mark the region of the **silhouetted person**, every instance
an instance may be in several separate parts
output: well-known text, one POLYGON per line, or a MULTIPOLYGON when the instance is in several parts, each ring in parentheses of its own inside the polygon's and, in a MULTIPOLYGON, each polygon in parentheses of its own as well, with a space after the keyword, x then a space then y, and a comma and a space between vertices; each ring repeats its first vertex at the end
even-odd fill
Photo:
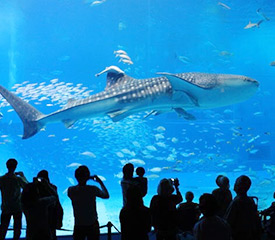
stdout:
MULTIPOLYGON (((57 191, 57 187, 51 183, 50 182, 48 174, 48 171, 44 170, 42 170, 37 174, 37 178, 42 179, 43 179, 48 182, 52 189, 54 189, 56 193, 55 196, 57 196, 57 201, 55 205, 49 207, 48 211, 49 217, 48 215, 49 220, 49 224, 51 229, 52 234, 52 238, 55 240, 57 239, 56 234, 56 229, 61 229, 62 225, 63 215, 63 209, 61 205, 59 200, 57 191)), ((38 185, 39 189, 39 196, 42 197, 46 197, 51 196, 48 190, 46 188, 45 190, 42 184, 38 185)))
MULTIPOLYGON (((262 215, 264 219, 263 220, 263 225, 266 236, 267 237, 263 239, 275 239, 275 201, 274 201, 269 208, 266 209, 261 212, 262 215), (269 218, 267 221, 267 216, 269 216, 269 218)), ((275 191, 273 195, 273 196, 275 200, 275 191)))
POLYGON ((99 226, 97 213, 96 208, 96 196, 105 199, 109 199, 109 194, 105 186, 99 177, 95 175, 90 177, 90 172, 87 166, 81 166, 76 169, 75 173, 75 177, 79 184, 68 188, 68 195, 72 202, 73 209, 75 222, 74 227, 74 231, 73 236, 74 240, 85 240, 87 236, 87 240, 98 240, 100 231, 99 230, 99 226), (87 180, 93 180, 100 184, 101 189, 95 186, 91 185, 87 185, 87 180))
POLYGON ((215 197, 217 201, 218 205, 218 211, 217 215, 221 217, 225 217, 224 216, 228 207, 232 200, 232 195, 230 190, 229 189, 230 185, 229 184, 229 180, 226 176, 220 175, 216 178, 216 183, 219 188, 215 189, 212 193, 215 197))
POLYGON ((163 178, 160 182, 158 186, 158 195, 153 196, 151 200, 150 207, 152 218, 152 224, 156 232, 156 240, 176 240, 176 235, 178 231, 178 216, 176 206, 179 203, 183 200, 180 192, 178 187, 179 183, 178 179, 167 179, 163 178), (174 186, 176 190, 176 194, 172 194, 174 191, 174 186))
POLYGON ((203 217, 195 224, 194 229, 194 236, 196 240, 231 240, 231 234, 229 225, 227 224, 225 220, 216 215, 218 210, 218 206, 217 202, 215 198, 212 194, 204 194, 200 197, 199 202, 199 206, 201 213, 202 211, 203 217))
POLYGON ((123 174, 123 177, 120 184, 121 184, 123 200, 123 206, 125 206, 127 201, 126 198, 126 193, 129 187, 135 185, 136 185, 136 181, 135 183, 133 176, 134 170, 134 165, 130 163, 128 163, 124 165, 122 170, 123 174))
POLYGON ((184 203, 180 203, 177 209, 178 210, 179 224, 179 229, 184 232, 189 231, 187 232, 192 232, 193 228, 195 224, 199 219, 200 213, 199 206, 198 204, 193 202, 194 194, 191 192, 186 192, 185 196, 186 202, 184 203))
POLYGON ((142 196, 143 197, 147 194, 148 186, 148 181, 146 177, 144 177, 145 171, 146 170, 142 167, 138 167, 136 170, 136 173, 138 177, 134 178, 134 179, 137 183, 137 184, 140 189, 142 196))
POLYGON ((26 235, 26 240, 54 240, 49 222, 49 209, 54 206, 57 202, 58 198, 56 192, 45 179, 41 178, 33 178, 33 182, 26 185, 22 193, 22 205, 24 213, 26 217, 27 226, 26 235), (46 196, 40 196, 40 188, 46 193, 47 192, 46 196))
POLYGON ((234 186, 234 190, 237 195, 234 199, 229 206, 225 215, 225 218, 231 227, 232 231, 233 240, 259 240, 261 236, 261 226, 259 217, 257 211, 257 207, 252 198, 247 196, 247 192, 251 185, 251 181, 249 177, 243 175, 237 178, 234 186))
POLYGON ((121 240, 148 240, 148 233, 151 229, 151 217, 149 208, 145 207, 143 204, 142 195, 138 186, 130 186, 126 193, 127 202, 120 212, 121 234, 121 240))
POLYGON ((24 172, 15 172, 18 162, 14 159, 10 159, 6 162, 6 166, 9 171, 4 175, 0 177, 0 187, 2 199, 1 211, 2 209, 1 217, 0 236, 0 240, 4 240, 7 232, 11 217, 12 215, 14 222, 14 235, 13 239, 17 240, 20 238, 22 222, 21 194, 21 190, 28 182, 23 173, 24 172))

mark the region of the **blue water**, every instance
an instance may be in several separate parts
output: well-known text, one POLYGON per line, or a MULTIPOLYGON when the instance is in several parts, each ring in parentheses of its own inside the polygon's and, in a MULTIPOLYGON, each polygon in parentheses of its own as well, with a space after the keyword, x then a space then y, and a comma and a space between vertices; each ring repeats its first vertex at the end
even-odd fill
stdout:
POLYGON ((72 129, 67 129, 60 123, 48 125, 46 129, 28 140, 21 140, 23 129, 21 121, 9 105, 0 97, 0 110, 3 115, 0 124, 1 175, 6 172, 5 163, 8 158, 13 157, 19 160, 18 170, 22 170, 30 181, 42 168, 49 171, 51 181, 57 185, 61 201, 65 211, 64 228, 72 230, 73 220, 71 204, 66 194, 66 189, 74 183, 74 169, 80 164, 86 164, 93 174, 101 175, 111 195, 110 200, 98 200, 99 222, 103 225, 109 220, 119 227, 118 215, 122 205, 120 183, 122 166, 129 161, 146 169, 146 176, 149 180, 149 191, 144 203, 148 206, 151 198, 155 193, 158 182, 165 177, 179 177, 181 192, 194 191, 196 201, 203 192, 211 192, 215 185, 215 179, 218 174, 225 174, 230 178, 232 186, 236 178, 243 173, 249 175, 253 181, 250 194, 259 196, 259 208, 262 209, 268 206, 272 200, 275 182, 274 113, 275 67, 269 64, 275 60, 275 5, 273 1, 223 1, 230 9, 219 5, 217 1, 153 0, 107 0, 96 6, 93 1, 69 0, 34 0, 20 1, 0 1, 0 70, 1 84, 29 102, 43 113, 48 114, 64 106, 69 98, 82 98, 103 90, 106 82, 104 74, 97 78, 93 76, 109 65, 117 65, 129 75, 138 78, 156 77, 156 72, 169 72, 173 73, 190 72, 228 73, 245 75, 260 81, 260 87, 256 95, 244 102, 226 107, 208 110, 189 110, 198 120, 188 121, 178 117, 176 113, 168 113, 143 120, 144 113, 134 115, 114 124, 108 117, 78 121, 72 129), (113 52, 119 49, 125 50, 133 61, 133 65, 122 64, 113 52), (256 12, 260 7, 260 12, 271 19, 262 22, 259 28, 243 29, 250 22, 255 23, 264 18, 256 12))

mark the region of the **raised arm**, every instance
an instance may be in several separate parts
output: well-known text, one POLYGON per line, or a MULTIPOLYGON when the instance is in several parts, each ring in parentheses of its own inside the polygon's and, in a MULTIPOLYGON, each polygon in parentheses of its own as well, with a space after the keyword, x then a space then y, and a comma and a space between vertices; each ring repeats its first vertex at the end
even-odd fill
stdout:
POLYGON ((107 199, 109 198, 109 194, 107 189, 102 181, 97 175, 94 175, 89 178, 99 183, 101 188, 102 194, 98 197, 104 198, 102 199, 107 199))

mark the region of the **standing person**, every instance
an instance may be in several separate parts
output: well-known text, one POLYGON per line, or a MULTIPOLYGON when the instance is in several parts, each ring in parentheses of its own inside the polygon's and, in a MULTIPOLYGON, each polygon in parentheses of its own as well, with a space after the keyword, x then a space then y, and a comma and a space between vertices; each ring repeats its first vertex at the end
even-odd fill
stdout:
POLYGON ((26 217, 27 226, 26 235, 26 240, 54 240, 54 236, 52 235, 49 218, 49 209, 56 205, 57 200, 57 196, 56 192, 45 179, 41 178, 42 179, 34 177, 32 183, 27 184, 24 188, 22 194, 22 206, 24 213, 26 217), (46 193, 46 197, 40 194, 41 188, 46 193))
POLYGON ((126 197, 126 193, 129 187, 137 184, 134 180, 133 176, 134 170, 134 165, 130 163, 128 163, 124 165, 122 170, 123 174, 123 177, 120 184, 121 184, 122 192, 123 202, 123 206, 125 206, 127 201, 126 197))
POLYGON ((88 167, 83 165, 77 168, 75 172, 75 177, 79 184, 68 188, 68 197, 71 199, 72 203, 75 221, 73 237, 74 240, 84 240, 87 236, 87 240, 99 240, 99 226, 97 213, 96 208, 96 196, 104 199, 108 199, 109 195, 108 191, 103 183, 99 177, 95 175, 91 177, 88 167), (87 185, 87 180, 93 180, 100 184, 101 189, 95 186, 87 185))
POLYGON ((158 186, 158 195, 153 196, 151 200, 150 207, 152 220, 152 224, 156 232, 156 240, 176 240, 176 236, 178 231, 178 215, 176 205, 180 203, 183 199, 178 187, 179 187, 179 183, 178 179, 169 179, 164 178, 160 182, 158 186), (172 194, 174 191, 174 186, 176 190, 176 194, 172 194))
POLYGON ((251 185, 251 181, 249 177, 243 175, 237 178, 234 186, 234 190, 237 195, 234 199, 229 206, 225 215, 225 218, 229 224, 232 230, 232 234, 233 240, 261 240, 261 224, 259 216, 257 211, 257 207, 252 198, 247 196, 247 192, 251 185))
POLYGON ((230 190, 229 189, 230 185, 229 184, 229 180, 226 176, 220 175, 216 178, 216 183, 219 188, 216 189, 212 191, 212 193, 216 199, 218 204, 218 210, 217 215, 223 218, 226 212, 226 211, 232 200, 232 195, 230 190))
POLYGON ((2 203, 1 207, 2 211, 1 215, 0 238, 0 240, 4 240, 7 232, 11 217, 12 215, 14 222, 14 235, 13 239, 18 240, 21 234, 22 219, 21 196, 21 190, 28 182, 23 173, 24 172, 15 172, 18 163, 16 159, 11 158, 6 162, 6 166, 8 171, 5 175, 0 177, 0 187, 2 199, 2 203))
POLYGON ((196 240, 231 240, 231 235, 230 228, 227 222, 223 219, 216 215, 218 210, 218 204, 215 197, 211 194, 204 194, 200 197, 199 202, 199 207, 203 215, 203 217, 195 224, 194 229, 194 236, 196 240))
POLYGON ((144 177, 145 171, 146 170, 142 167, 138 167, 136 170, 136 173, 138 177, 134 178, 134 179, 137 183, 137 184, 140 189, 142 196, 142 197, 146 196, 148 188, 148 181, 146 177, 144 177))
MULTIPOLYGON (((56 234, 56 229, 61 229, 62 225, 63 215, 63 209, 60 203, 58 195, 57 188, 54 184, 50 183, 49 175, 47 170, 42 170, 37 174, 37 178, 45 180, 55 192, 56 193, 55 195, 57 198, 56 204, 52 206, 49 207, 48 211, 49 217, 48 215, 49 220, 49 224, 52 234, 52 239, 55 240, 57 239, 56 234)), ((42 186, 44 185, 39 185, 39 193, 40 197, 47 197, 51 196, 51 192, 50 194, 49 191, 42 186)))
POLYGON ((139 186, 131 186, 127 191, 126 195, 127 201, 126 206, 124 206, 120 212, 120 217, 119 215, 121 226, 121 240, 149 240, 148 235, 151 229, 151 217, 149 208, 148 208, 143 205, 142 195, 139 186))

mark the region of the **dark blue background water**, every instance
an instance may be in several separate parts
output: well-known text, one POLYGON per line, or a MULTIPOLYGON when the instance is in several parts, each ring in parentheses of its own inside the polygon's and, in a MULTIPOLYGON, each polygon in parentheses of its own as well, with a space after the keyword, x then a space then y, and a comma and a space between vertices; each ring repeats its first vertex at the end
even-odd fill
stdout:
POLYGON ((23 128, 19 118, 3 100, 0 109, 4 117, 0 120, 1 175, 5 173, 5 163, 8 158, 15 157, 19 162, 18 170, 23 170, 30 181, 41 169, 48 169, 51 180, 58 186, 60 197, 66 213, 64 227, 72 230, 73 218, 70 202, 66 195, 66 189, 75 182, 73 175, 76 167, 80 164, 88 165, 92 173, 105 177, 105 183, 111 194, 111 199, 98 202, 99 221, 104 225, 109 219, 118 226, 118 214, 122 203, 120 186, 121 168, 128 161, 133 162, 135 166, 143 166, 149 179, 149 192, 144 204, 148 205, 159 181, 164 177, 179 177, 181 192, 194 191, 197 200, 203 192, 211 192, 215 185, 215 179, 218 174, 225 174, 230 177, 232 186, 238 175, 247 174, 252 178, 253 183, 250 194, 259 196, 260 209, 270 205, 275 182, 274 140, 274 81, 275 67, 269 64, 275 60, 275 4, 271 1, 229 1, 223 2, 232 9, 228 9, 213 1, 191 1, 107 0, 99 5, 91 6, 93 1, 87 2, 72 0, 42 0, 12 1, 0 1, 0 84, 13 91, 46 114, 55 111, 65 104, 70 97, 81 98, 103 90, 105 86, 105 76, 95 77, 93 76, 109 65, 116 65, 135 78, 143 78, 156 76, 155 72, 170 72, 174 73, 194 71, 198 72, 227 73, 246 75, 258 80, 261 84, 257 94, 245 102, 223 108, 207 110, 193 110, 189 112, 196 116, 197 121, 187 121, 178 117, 175 112, 143 120, 144 113, 127 118, 117 123, 112 123, 108 118, 84 120, 77 123, 73 129, 66 129, 61 123, 49 125, 46 130, 27 140, 21 140, 23 128), (113 52, 119 49, 125 50, 135 64, 129 66, 118 61, 113 52), (255 12, 259 9, 271 20, 262 22, 259 28, 244 29, 250 20, 255 23, 264 18, 255 12))

